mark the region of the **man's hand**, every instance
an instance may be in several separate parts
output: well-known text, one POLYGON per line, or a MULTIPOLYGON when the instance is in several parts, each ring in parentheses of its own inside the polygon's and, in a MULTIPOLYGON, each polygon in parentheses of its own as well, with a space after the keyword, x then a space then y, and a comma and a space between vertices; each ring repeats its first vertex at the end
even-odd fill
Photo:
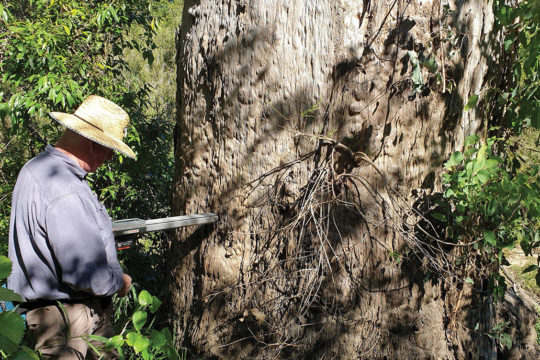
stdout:
POLYGON ((123 286, 118 290, 117 294, 119 297, 123 297, 127 295, 130 289, 132 282, 132 278, 128 275, 124 273, 123 276, 123 286))

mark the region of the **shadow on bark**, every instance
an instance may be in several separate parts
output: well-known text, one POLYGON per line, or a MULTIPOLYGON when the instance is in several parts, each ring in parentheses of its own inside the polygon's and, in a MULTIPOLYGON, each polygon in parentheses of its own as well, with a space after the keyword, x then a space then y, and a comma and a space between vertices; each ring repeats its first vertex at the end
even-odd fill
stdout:
MULTIPOLYGON (((410 32, 416 25, 403 11, 384 41, 384 48, 379 55, 371 46, 381 35, 380 29, 373 31, 361 58, 346 58, 333 66, 329 96, 314 107, 312 90, 303 88, 285 98, 273 98, 270 90, 265 89, 260 113, 251 116, 248 109, 252 99, 241 84, 250 83, 253 89, 264 80, 272 64, 264 64, 254 76, 249 67, 239 67, 233 85, 226 89, 216 87, 225 67, 233 66, 240 54, 254 51, 262 43, 272 43, 272 28, 250 29, 236 39, 227 39, 223 52, 206 57, 194 84, 183 73, 179 98, 179 144, 174 211, 184 213, 189 199, 202 195, 194 190, 201 180, 192 168, 198 168, 196 149, 208 154, 207 163, 214 161, 213 151, 225 150, 225 143, 241 136, 242 132, 234 127, 253 127, 257 136, 245 139, 245 153, 230 152, 238 169, 249 168, 253 158, 289 132, 296 149, 287 160, 261 174, 230 173, 217 193, 207 182, 208 199, 200 202, 204 210, 219 212, 221 219, 217 226, 177 235, 183 242, 172 247, 169 262, 170 284, 175 276, 189 277, 185 291, 184 309, 171 309, 182 317, 177 326, 185 347, 218 358, 289 358, 306 359, 342 356, 339 351, 348 347, 359 358, 409 357, 429 358, 434 350, 445 356, 460 356, 462 350, 434 349, 433 344, 462 342, 472 349, 471 356, 475 358, 491 345, 461 332, 462 339, 451 338, 445 273, 430 264, 448 249, 430 238, 444 239, 436 222, 427 216, 437 183, 436 176, 448 153, 452 134, 461 119, 464 100, 457 90, 463 78, 461 64, 446 64, 446 76, 456 85, 451 94, 439 95, 433 76, 427 78, 423 89, 410 95, 414 86, 410 77, 408 51, 425 52, 410 32), (228 257, 227 249, 236 249, 241 260, 235 280, 208 290, 208 283, 219 282, 208 273, 211 247, 223 248, 228 257), (423 167, 417 175, 407 175, 399 165, 386 169, 385 154, 392 147, 403 148, 400 160, 423 167), (210 126, 216 149, 198 148, 189 116, 202 119, 197 125, 210 126), (441 151, 433 150, 428 157, 408 152, 403 144, 409 136, 428 148, 437 134, 441 151), (186 108, 197 100, 184 93, 184 88, 203 95, 204 103, 197 114, 186 114, 186 108), (431 101, 444 103, 441 120, 432 120, 431 101), (402 117, 409 117, 434 131, 409 131, 415 124, 404 123, 402 117), (218 335, 211 340, 199 331, 218 335), (403 106, 416 116, 399 111, 403 106), (238 230, 246 223, 248 231, 238 230), (443 333, 446 339, 434 339, 443 333)), ((464 321, 468 328, 489 305, 472 301, 464 321)), ((463 40, 462 50, 467 55, 469 45, 463 40)), ((445 44, 434 42, 437 53, 445 44)), ((361 23, 368 16, 367 11, 360 15, 361 23)), ((457 11, 454 22, 462 15, 457 11)))

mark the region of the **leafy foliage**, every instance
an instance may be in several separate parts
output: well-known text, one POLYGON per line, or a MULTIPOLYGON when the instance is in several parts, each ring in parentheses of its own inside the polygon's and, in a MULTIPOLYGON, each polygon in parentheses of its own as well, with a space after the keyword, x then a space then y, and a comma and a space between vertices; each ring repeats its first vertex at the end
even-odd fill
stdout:
POLYGON ((0 164, 0 199, 2 203, 0 215, 0 234, 2 249, 6 247, 11 195, 18 171, 26 161, 41 151, 46 143, 53 141, 62 129, 45 116, 50 110, 72 112, 89 94, 97 94, 113 100, 129 112, 133 126, 128 131, 126 141, 138 155, 138 162, 127 161, 120 155, 88 179, 104 202, 113 218, 134 217, 154 217, 162 215, 168 211, 170 183, 172 179, 172 127, 170 117, 147 113, 151 88, 147 83, 133 84, 125 79, 130 70, 123 54, 127 50, 137 51, 147 63, 153 63, 154 37, 159 24, 152 14, 155 7, 164 13, 160 0, 99 1, 83 2, 68 0, 49 1, 41 0, 20 1, 2 1, 0 7, 0 66, 3 75, 0 87, 0 164))
MULTIPOLYGON (((24 319, 17 313, 13 311, 2 311, 0 314, 0 355, 4 358, 8 358, 23 360, 38 360, 38 355, 29 348, 22 344, 25 328, 24 319)), ((0 255, 0 282, 4 282, 11 272, 11 263, 10 259, 4 256, 0 255)), ((0 301, 3 305, 5 301, 21 301, 20 297, 12 291, 4 288, 0 288, 0 301)))
POLYGON ((126 323, 122 327, 123 330, 117 335, 109 339, 93 336, 87 338, 98 340, 104 343, 104 347, 101 351, 106 350, 117 349, 121 359, 142 359, 146 360, 155 359, 164 359, 177 360, 182 358, 174 346, 174 338, 168 328, 164 327, 158 330, 155 325, 156 315, 161 303, 157 297, 153 296, 146 290, 142 290, 137 296, 134 289, 131 294, 135 301, 136 307, 127 319, 126 323))
POLYGON ((509 126, 518 132, 525 126, 532 126, 540 129, 540 74, 539 70, 540 46, 539 26, 540 22, 540 0, 521 1, 516 4, 502 0, 498 0, 493 3, 498 26, 503 35, 503 57, 506 57, 506 62, 511 65, 511 71, 508 75, 509 81, 498 90, 499 101, 508 107, 500 124, 509 126))
MULTIPOLYGON (((477 135, 472 135, 467 138, 463 152, 455 151, 445 165, 448 170, 443 176, 445 189, 444 194, 446 201, 434 216, 443 221, 448 221, 447 237, 457 244, 468 244, 486 261, 488 270, 487 275, 492 276, 492 287, 500 297, 504 292, 504 282, 498 279, 498 267, 505 262, 503 253, 503 249, 520 245, 525 254, 531 255, 533 250, 540 246, 540 181, 537 167, 521 168, 519 163, 508 157, 498 156, 505 153, 503 139, 491 137, 483 143, 477 135)), ((536 277, 540 280, 540 274, 536 277)))

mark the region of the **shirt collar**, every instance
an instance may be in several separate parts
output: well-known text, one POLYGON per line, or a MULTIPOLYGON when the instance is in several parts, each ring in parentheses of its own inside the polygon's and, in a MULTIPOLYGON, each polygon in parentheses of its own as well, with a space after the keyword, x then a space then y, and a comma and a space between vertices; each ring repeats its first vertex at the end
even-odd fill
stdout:
POLYGON ((62 152, 52 146, 49 143, 46 147, 44 152, 48 155, 56 159, 65 163, 70 171, 74 174, 81 179, 85 179, 87 172, 80 167, 74 160, 62 152))

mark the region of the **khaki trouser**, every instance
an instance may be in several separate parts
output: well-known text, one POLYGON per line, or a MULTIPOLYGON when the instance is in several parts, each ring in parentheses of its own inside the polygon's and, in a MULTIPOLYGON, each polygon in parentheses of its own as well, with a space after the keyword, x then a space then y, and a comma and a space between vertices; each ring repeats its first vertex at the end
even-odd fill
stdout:
POLYGON ((119 359, 116 351, 106 353, 102 351, 103 343, 85 338, 85 335, 95 335, 109 337, 114 335, 111 322, 112 316, 112 303, 103 309, 101 299, 95 298, 79 303, 56 305, 45 306, 28 311, 26 317, 26 322, 34 337, 36 343, 35 350, 40 351, 44 359, 73 360, 96 359, 100 358, 87 343, 90 343, 100 351, 103 359, 119 359))

